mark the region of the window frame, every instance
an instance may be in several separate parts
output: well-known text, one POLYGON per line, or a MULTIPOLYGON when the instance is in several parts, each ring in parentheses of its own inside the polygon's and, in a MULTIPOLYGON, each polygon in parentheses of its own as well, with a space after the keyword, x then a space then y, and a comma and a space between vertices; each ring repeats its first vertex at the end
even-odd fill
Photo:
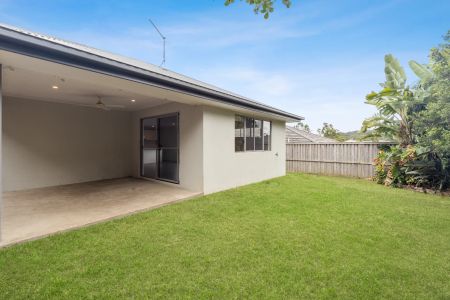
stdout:
POLYGON ((234 141, 235 145, 234 144, 235 153, 252 152, 272 152, 272 121, 267 119, 258 118, 250 117, 245 116, 236 114, 235 117, 235 137, 234 141), (236 121, 239 117, 243 122, 244 127, 243 130, 243 139, 244 141, 243 150, 236 150, 236 121), (247 119, 253 119, 253 128, 249 128, 253 133, 253 150, 247 150, 247 119), (261 127, 260 129, 261 133, 261 141, 262 147, 260 150, 256 150, 256 142, 255 127, 256 121, 260 121, 261 127), (268 148, 269 149, 265 150, 265 146, 266 136, 264 136, 264 124, 269 123, 269 131, 268 148))

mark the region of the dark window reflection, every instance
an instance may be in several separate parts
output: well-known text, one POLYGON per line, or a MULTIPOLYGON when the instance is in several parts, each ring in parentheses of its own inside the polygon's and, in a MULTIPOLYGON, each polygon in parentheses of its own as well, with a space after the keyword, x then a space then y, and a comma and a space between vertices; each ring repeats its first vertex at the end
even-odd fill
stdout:
POLYGON ((173 115, 173 116, 154 118, 147 118, 142 121, 142 176, 150 178, 155 178, 179 182, 179 157, 178 134, 179 130, 178 125, 178 115, 173 115))
POLYGON ((263 131, 262 133, 263 127, 263 122, 260 120, 255 120, 254 123, 255 141, 255 150, 263 150, 263 131))
POLYGON ((235 151, 239 152, 245 150, 245 137, 244 126, 245 118, 241 116, 236 116, 235 121, 235 151))
POLYGON ((246 128, 245 132, 246 136, 246 150, 249 151, 254 150, 254 119, 250 118, 246 118, 246 128))
POLYGON ((143 144, 144 148, 156 148, 158 147, 157 126, 157 119, 155 118, 150 118, 148 119, 144 119, 142 124, 143 128, 143 144))

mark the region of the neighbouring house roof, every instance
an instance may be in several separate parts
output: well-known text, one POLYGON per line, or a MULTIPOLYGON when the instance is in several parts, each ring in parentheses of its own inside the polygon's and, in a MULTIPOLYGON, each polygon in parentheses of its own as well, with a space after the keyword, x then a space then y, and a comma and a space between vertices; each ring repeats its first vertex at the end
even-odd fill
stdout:
POLYGON ((382 144, 393 145, 398 143, 394 141, 384 140, 369 141, 361 140, 361 141, 353 139, 349 139, 349 140, 344 141, 344 143, 349 143, 366 144, 382 144))
POLYGON ((321 135, 311 133, 304 130, 289 126, 286 126, 286 143, 289 144, 293 144, 316 143, 338 143, 338 141, 328 138, 320 136, 321 135))
POLYGON ((302 117, 253 100, 192 78, 148 63, 118 55, 76 43, 36 33, 0 23, 0 49, 71 66, 143 83, 158 86, 212 100, 281 116, 291 121, 302 120, 302 117))

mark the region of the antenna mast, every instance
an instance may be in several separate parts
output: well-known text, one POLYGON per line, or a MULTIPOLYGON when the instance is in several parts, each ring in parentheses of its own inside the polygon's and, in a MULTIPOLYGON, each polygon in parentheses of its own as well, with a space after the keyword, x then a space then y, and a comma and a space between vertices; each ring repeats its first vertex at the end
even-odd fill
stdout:
POLYGON ((163 57, 162 61, 160 65, 160 67, 164 65, 166 60, 165 47, 166 49, 166 37, 162 34, 153 21, 149 18, 149 22, 150 22, 161 37, 163 41, 163 57))

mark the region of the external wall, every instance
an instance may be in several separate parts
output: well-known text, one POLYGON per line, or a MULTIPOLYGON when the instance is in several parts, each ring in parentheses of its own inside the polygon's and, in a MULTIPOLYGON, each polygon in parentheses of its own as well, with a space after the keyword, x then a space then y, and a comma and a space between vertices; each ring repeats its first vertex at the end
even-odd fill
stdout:
POLYGON ((202 142, 203 144, 202 108, 198 106, 188 105, 177 103, 170 103, 145 110, 133 113, 132 122, 132 163, 133 167, 132 170, 133 176, 140 177, 140 120, 143 118, 163 115, 173 113, 179 113, 180 142, 179 179, 179 186, 191 190, 201 192, 203 191, 203 153, 202 142))
POLYGON ((203 146, 204 160, 204 193, 206 194, 251 183, 260 181, 271 178, 285 175, 285 123, 280 121, 272 121, 272 151, 242 152, 235 152, 234 145, 234 131, 235 113, 230 111, 208 108, 204 108, 203 128, 204 132, 204 142, 203 146))
POLYGON ((130 135, 131 125, 131 113, 126 112, 106 111, 85 107, 40 101, 5 98, 3 102, 3 178, 4 190, 8 191, 67 184, 97 180, 123 177, 131 175, 131 139, 130 135))
POLYGON ((8 191, 67 184, 130 176, 140 177, 140 119, 147 117, 158 116, 178 112, 180 125, 180 187, 199 192, 210 193, 284 175, 285 171, 285 123, 280 121, 272 121, 272 151, 234 152, 234 128, 235 112, 215 108, 173 103, 163 105, 136 112, 105 111, 84 107, 40 101, 11 98, 5 98, 3 102, 3 163, 2 167, 4 190, 8 191))

